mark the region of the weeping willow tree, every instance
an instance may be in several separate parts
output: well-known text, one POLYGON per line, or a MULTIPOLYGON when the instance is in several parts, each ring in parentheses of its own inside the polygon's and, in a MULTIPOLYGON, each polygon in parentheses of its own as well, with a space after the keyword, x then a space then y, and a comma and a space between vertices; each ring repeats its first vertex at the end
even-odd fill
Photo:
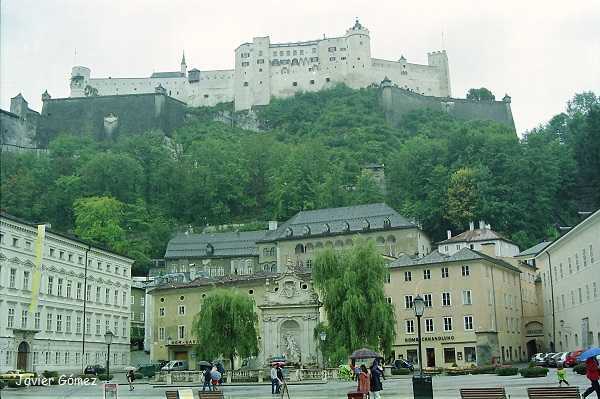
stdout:
POLYGON ((324 357, 336 362, 345 362, 352 351, 364 347, 382 351, 386 357, 390 354, 395 335, 395 319, 393 307, 386 301, 384 293, 384 280, 388 271, 381 256, 377 251, 373 242, 358 239, 351 249, 343 251, 328 249, 318 254, 313 269, 313 279, 315 286, 320 292, 324 308, 327 313, 328 324, 319 324, 314 332, 316 338, 323 330, 327 335, 327 340, 320 345, 324 357))
POLYGON ((213 359, 221 355, 231 361, 232 373, 234 366, 234 357, 244 358, 258 355, 257 325, 258 319, 254 309, 254 302, 246 296, 234 291, 215 290, 203 301, 201 309, 194 319, 193 332, 198 341, 196 352, 200 359, 213 359))

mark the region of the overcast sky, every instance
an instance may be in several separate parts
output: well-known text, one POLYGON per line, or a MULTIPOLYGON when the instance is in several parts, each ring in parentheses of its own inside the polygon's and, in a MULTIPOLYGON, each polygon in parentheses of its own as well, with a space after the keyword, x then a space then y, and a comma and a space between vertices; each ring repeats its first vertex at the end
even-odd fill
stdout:
POLYGON ((468 88, 486 86, 500 99, 507 93, 512 96, 512 109, 518 133, 533 128, 563 110, 574 93, 590 89, 600 95, 600 0, 512 0, 494 1, 468 0, 370 1, 340 0, 336 1, 178 0, 1 0, 0 100, 2 109, 9 109, 10 98, 21 91, 33 109, 41 110, 41 93, 47 89, 53 98, 68 97, 70 70, 74 64, 90 67, 92 77, 147 77, 154 71, 178 70, 184 48, 189 69, 232 69, 234 61, 234 48, 256 36, 269 35, 272 42, 300 41, 342 35, 357 17, 370 31, 373 57, 396 60, 403 54, 410 62, 427 63, 427 52, 444 48, 448 53, 453 97, 463 98, 468 88))

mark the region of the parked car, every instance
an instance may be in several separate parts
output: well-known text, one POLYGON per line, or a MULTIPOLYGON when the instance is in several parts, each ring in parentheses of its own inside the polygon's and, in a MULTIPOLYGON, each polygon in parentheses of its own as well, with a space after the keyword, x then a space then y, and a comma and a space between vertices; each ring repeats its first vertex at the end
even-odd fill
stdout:
POLYGON ((552 368, 557 367, 557 361, 562 355, 563 352, 558 352, 556 353, 555 353, 547 359, 547 366, 552 368))
POLYGON ((537 353, 531 358, 531 362, 533 362, 537 365, 544 365, 544 358, 546 354, 544 353, 537 353))
POLYGON ((550 358, 557 354, 554 352, 549 352, 551 353, 546 353, 543 360, 543 365, 547 367, 549 367, 550 358))
POLYGON ((36 373, 28 372, 18 369, 16 370, 8 370, 6 373, 0 374, 0 379, 5 380, 9 380, 13 379, 18 380, 24 378, 34 378, 36 373))
POLYGON ((563 366, 565 359, 566 361, 566 357, 568 354, 568 352, 561 352, 552 357, 551 362, 552 367, 556 367, 563 366))
POLYGON ((414 365, 410 362, 404 359, 396 359, 391 363, 392 369, 409 369, 410 371, 414 371, 414 365))
POLYGON ((89 365, 85 368, 84 373, 85 374, 91 374, 95 375, 102 374, 106 372, 106 369, 100 365, 96 364, 98 365, 89 365))
POLYGON ((169 361, 166 365, 161 368, 161 371, 184 371, 188 370, 188 362, 183 360, 171 360, 173 361, 169 361))
POLYGON ((153 377, 156 373, 157 372, 161 370, 161 367, 159 363, 154 363, 150 364, 147 364, 139 365, 134 372, 142 374, 145 377, 149 377, 149 378, 153 377))
POLYGON ((572 352, 568 353, 564 362, 564 366, 567 367, 573 367, 580 362, 576 359, 582 352, 583 354, 583 350, 577 350, 572 352))

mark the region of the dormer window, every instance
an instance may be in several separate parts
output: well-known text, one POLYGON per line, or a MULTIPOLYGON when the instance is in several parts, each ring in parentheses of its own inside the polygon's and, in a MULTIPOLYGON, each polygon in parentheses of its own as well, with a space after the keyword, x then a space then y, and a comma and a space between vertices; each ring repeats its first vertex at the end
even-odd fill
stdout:
POLYGON ((207 255, 213 255, 214 253, 214 246, 210 243, 206 245, 206 251, 207 255))
POLYGON ((311 234, 311 230, 309 226, 307 225, 305 226, 304 227, 304 233, 305 235, 309 235, 311 234))
POLYGON ((291 237, 293 235, 293 231, 292 228, 288 227, 285 231, 285 235, 288 237, 291 237))
POLYGON ((362 226, 363 230, 366 230, 370 229, 370 222, 366 219, 364 219, 362 223, 362 226))
POLYGON ((325 225, 324 223, 323 229, 323 233, 330 233, 330 225, 326 223, 325 225))
POLYGON ((389 218, 387 218, 385 219, 383 224, 384 228, 389 229, 391 226, 391 222, 389 218))
POLYGON ((350 226, 348 222, 346 222, 348 221, 344 222, 344 231, 350 231, 350 226))

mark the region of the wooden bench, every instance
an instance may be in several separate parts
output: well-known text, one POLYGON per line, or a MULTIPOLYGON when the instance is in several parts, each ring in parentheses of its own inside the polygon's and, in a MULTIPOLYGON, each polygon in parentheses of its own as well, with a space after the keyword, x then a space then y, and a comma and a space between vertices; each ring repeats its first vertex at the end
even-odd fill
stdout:
POLYGON ((527 388, 528 398, 531 399, 579 399, 580 397, 579 388, 574 386, 570 387, 535 387, 527 388))
POLYGON ((166 399, 178 399, 178 392, 176 391, 165 391, 165 395, 166 399))
POLYGON ((222 399, 224 398, 223 393, 222 391, 198 391, 199 399, 222 399))
POLYGON ((504 388, 460 388, 461 399, 506 399, 507 397, 504 388))

